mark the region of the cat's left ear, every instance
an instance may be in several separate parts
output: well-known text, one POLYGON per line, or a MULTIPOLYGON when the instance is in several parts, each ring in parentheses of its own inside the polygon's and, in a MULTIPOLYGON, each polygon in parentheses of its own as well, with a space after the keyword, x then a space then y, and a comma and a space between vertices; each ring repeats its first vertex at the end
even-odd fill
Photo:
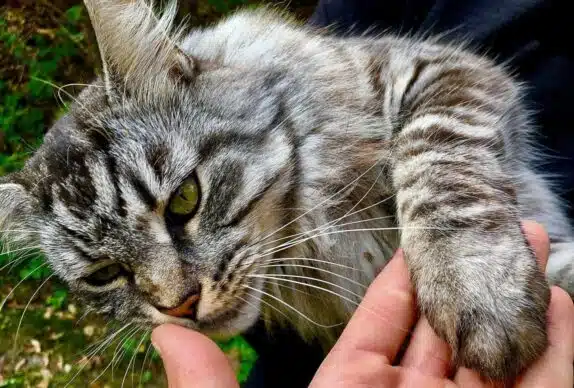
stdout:
POLYGON ((98 43, 102 60, 106 85, 109 91, 126 87, 132 93, 151 93, 156 95, 181 80, 191 80, 197 75, 199 68, 193 58, 182 51, 179 46, 181 31, 174 31, 174 22, 177 12, 176 1, 170 1, 160 16, 156 15, 147 0, 83 0, 89 13, 98 43))

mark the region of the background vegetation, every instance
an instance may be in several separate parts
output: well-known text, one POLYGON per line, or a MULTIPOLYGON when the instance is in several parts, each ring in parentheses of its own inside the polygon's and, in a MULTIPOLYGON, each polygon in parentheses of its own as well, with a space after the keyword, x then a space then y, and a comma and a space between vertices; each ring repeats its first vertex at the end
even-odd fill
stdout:
MULTIPOLYGON (((166 387, 160 358, 151 349, 146 333, 125 329, 110 342, 106 342, 119 326, 107 325, 95 315, 87 314, 71 300, 65 287, 54 278, 40 255, 32 251, 0 253, 0 387, 117 387, 124 386, 166 387)), ((0 176, 19 169, 34 150, 41 144, 43 135, 58 116, 65 112, 66 104, 81 90, 81 85, 90 82, 99 69, 98 52, 87 14, 80 0, 7 0, 0 8, 0 176)), ((192 25, 209 24, 237 7, 254 4, 251 0, 180 0, 181 16, 187 17, 192 25)), ((238 337, 220 345, 232 361, 241 382, 245 379, 257 355, 242 338, 238 337)), ((314 1, 303 0, 279 5, 287 8, 304 19, 312 12, 314 1)))

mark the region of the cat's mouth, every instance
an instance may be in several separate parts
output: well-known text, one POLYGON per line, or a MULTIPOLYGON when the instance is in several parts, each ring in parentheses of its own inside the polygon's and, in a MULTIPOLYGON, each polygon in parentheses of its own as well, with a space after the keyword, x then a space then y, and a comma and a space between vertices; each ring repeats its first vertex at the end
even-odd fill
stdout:
POLYGON ((206 315, 198 317, 198 305, 201 298, 195 294, 186 299, 186 301, 176 308, 168 309, 161 309, 157 310, 164 316, 170 316, 169 321, 173 323, 199 331, 207 335, 217 337, 235 335, 249 328, 256 319, 259 313, 251 314, 247 311, 250 305, 245 298, 237 298, 230 304, 213 311, 206 315))

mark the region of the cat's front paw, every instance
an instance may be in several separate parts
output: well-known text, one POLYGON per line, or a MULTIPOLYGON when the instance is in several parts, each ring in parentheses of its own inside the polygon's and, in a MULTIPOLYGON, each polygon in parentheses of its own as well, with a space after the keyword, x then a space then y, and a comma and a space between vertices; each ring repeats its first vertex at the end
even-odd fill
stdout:
POLYGON ((549 288, 543 275, 538 269, 529 249, 525 246, 520 249, 521 253, 513 258, 493 257, 466 257, 460 265, 468 265, 447 275, 437 276, 430 282, 418 278, 417 290, 420 306, 435 331, 450 344, 455 365, 462 366, 478 371, 483 377, 496 380, 502 380, 515 377, 537 359, 547 347, 546 322, 546 314, 550 297, 549 288), (481 263, 486 266, 482 269, 476 263, 481 263), (504 262, 510 263, 505 269, 504 262))

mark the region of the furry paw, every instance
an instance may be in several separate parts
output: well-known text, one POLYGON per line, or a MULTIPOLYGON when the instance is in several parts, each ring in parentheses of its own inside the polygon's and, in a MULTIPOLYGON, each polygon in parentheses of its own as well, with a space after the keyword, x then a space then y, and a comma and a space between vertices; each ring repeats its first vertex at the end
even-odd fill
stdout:
MULTIPOLYGON (((428 271, 413 273, 418 295, 420 307, 437 333, 451 345, 454 364, 478 371, 485 379, 502 380, 515 377, 539 357, 547 347, 546 322, 546 314, 550 297, 550 291, 543 274, 538 270, 534 257, 525 245, 519 248, 520 256, 512 258, 493 257, 490 261, 475 257, 466 256, 462 262, 458 263, 461 267, 449 273, 433 271, 436 276, 429 276, 428 271), (478 263, 491 265, 480 270, 478 263), (506 263, 506 267, 500 263, 506 263)), ((497 252, 490 252, 490 256, 496 256, 497 252)), ((511 250, 516 255, 517 247, 511 250)))

